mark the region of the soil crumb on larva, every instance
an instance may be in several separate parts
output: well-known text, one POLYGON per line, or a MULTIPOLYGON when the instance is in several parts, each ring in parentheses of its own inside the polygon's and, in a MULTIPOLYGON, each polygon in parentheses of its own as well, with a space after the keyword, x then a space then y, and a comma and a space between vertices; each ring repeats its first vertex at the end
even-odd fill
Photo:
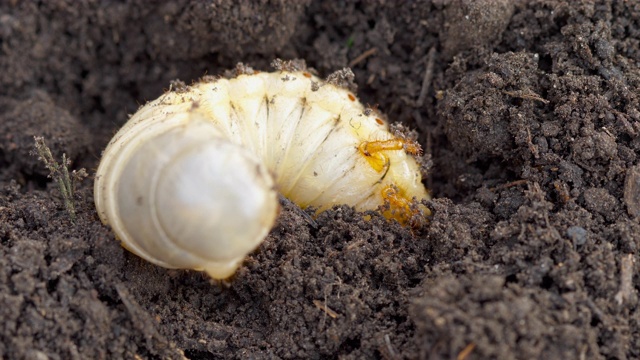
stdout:
POLYGON ((85 359, 97 358, 184 359, 308 358, 459 359, 632 359, 640 357, 637 260, 640 236, 638 188, 640 144, 638 16, 634 1, 424 1, 403 3, 292 1, 188 2, 167 0, 153 6, 142 0, 113 3, 53 1, 8 1, 0 4, 0 256, 0 358, 85 359), (343 205, 315 216, 284 200, 279 220, 265 242, 229 281, 215 282, 199 272, 162 269, 123 250, 109 228, 100 223, 93 204, 92 181, 81 182, 75 194, 77 221, 71 224, 57 186, 33 152, 33 136, 43 136, 57 160, 66 152, 74 168, 94 172, 106 143, 140 105, 175 87, 170 80, 193 81, 239 71, 269 71, 275 59, 304 59, 310 71, 323 77, 349 67, 359 100, 388 119, 416 132, 429 171, 425 182, 434 198, 427 203, 433 214, 426 226, 410 229, 388 221, 374 211, 364 216, 343 205))

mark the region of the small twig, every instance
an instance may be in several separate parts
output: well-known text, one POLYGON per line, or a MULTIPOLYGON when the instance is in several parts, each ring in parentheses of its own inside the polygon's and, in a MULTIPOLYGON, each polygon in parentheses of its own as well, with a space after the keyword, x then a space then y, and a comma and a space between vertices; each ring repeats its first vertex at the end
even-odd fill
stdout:
POLYGON ((518 180, 510 182, 505 184, 499 185, 495 187, 488 189, 493 192, 494 192, 497 190, 499 190, 511 187, 516 186, 527 184, 527 180, 523 179, 522 180, 518 180))
POLYGON ((358 64, 364 60, 368 57, 374 55, 378 50, 377 46, 372 48, 364 52, 360 55, 358 56, 350 62, 349 61, 348 67, 353 67, 358 64))
POLYGON ((532 140, 532 136, 529 127, 527 127, 527 141, 529 149, 533 155, 535 159, 538 159, 539 158, 539 154, 537 148, 533 143, 532 140))
POLYGON ((180 349, 177 349, 174 343, 167 340, 167 338, 158 331, 157 326, 158 322, 156 322, 146 309, 141 306, 130 293, 126 286, 121 283, 115 284, 115 289, 129 316, 128 316, 134 327, 143 337, 146 340, 147 348, 161 352, 153 355, 160 355, 159 358, 168 358, 187 359, 182 353, 180 349))
POLYGON ((615 299, 618 305, 622 305, 630 299, 632 295, 634 290, 633 283, 633 277, 634 260, 633 254, 629 254, 621 259, 620 282, 620 289, 616 295, 615 294, 615 299))
POLYGON ((39 160, 43 161, 46 167, 49 171, 48 177, 54 179, 57 183, 64 201, 64 205, 69 215, 72 222, 75 222, 76 218, 74 199, 74 195, 76 188, 76 183, 81 181, 88 176, 84 168, 69 173, 68 168, 72 163, 63 153, 61 165, 54 159, 49 147, 46 145, 43 137, 34 136, 36 151, 32 154, 37 155, 39 160))
POLYGON ((456 360, 465 360, 470 354, 473 351, 476 346, 476 344, 472 342, 471 342, 458 354, 456 360))
POLYGON ((365 242, 364 239, 360 239, 353 242, 346 247, 345 250, 346 251, 348 251, 358 247, 364 243, 365 242))
POLYGON ((432 81, 436 50, 434 45, 429 51, 427 55, 426 65, 421 90, 418 98, 416 102, 416 107, 420 107, 423 105, 428 93, 432 81))
POLYGON ((517 98, 533 100, 542 102, 543 103, 548 105, 549 101, 534 93, 523 93, 520 91, 503 91, 504 94, 517 98))
POLYGON ((382 356, 385 360, 392 360, 399 359, 399 357, 393 345, 390 340, 390 336, 386 333, 383 338, 384 340, 384 348, 383 346, 379 346, 379 350, 382 356))
POLYGON ((285 206, 289 206, 293 208, 296 212, 302 216, 313 229, 317 229, 318 228, 318 224, 312 217, 296 204, 291 201, 291 200, 280 194, 279 193, 279 198, 281 205, 285 206))
POLYGON ((333 310, 328 307, 325 303, 319 300, 313 300, 313 304, 319 309, 323 311, 329 316, 334 319, 340 316, 339 315, 339 314, 333 310))

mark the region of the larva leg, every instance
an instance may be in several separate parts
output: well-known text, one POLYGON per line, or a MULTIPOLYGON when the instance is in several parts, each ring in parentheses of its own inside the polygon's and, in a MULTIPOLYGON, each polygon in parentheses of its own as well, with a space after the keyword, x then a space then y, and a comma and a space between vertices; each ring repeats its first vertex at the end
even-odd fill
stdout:
MULTIPOLYGON (((406 194, 406 188, 393 183, 383 186, 381 192, 382 199, 384 200, 383 215, 387 218, 396 220, 402 224, 406 224, 419 225, 411 223, 416 219, 420 219, 424 218, 423 208, 408 194, 406 194)), ((413 140, 402 138, 395 138, 389 140, 367 141, 361 143, 358 147, 359 152, 364 155, 371 167, 378 172, 383 174, 383 179, 391 165, 389 156, 386 151, 398 151, 402 150, 411 155, 417 155, 421 154, 421 148, 419 144, 413 140)))
POLYGON ((399 188, 393 185, 387 185, 382 190, 382 196, 385 202, 383 206, 383 215, 389 219, 395 219, 401 224, 417 226, 422 225, 414 222, 424 220, 424 214, 419 203, 412 199, 408 199, 399 188))
POLYGON ((397 150, 404 150, 408 153, 414 155, 419 155, 421 152, 421 147, 417 142, 406 139, 390 139, 392 140, 368 141, 362 142, 358 147, 359 151, 364 155, 370 164, 376 171, 381 172, 389 167, 389 159, 382 151, 397 150))

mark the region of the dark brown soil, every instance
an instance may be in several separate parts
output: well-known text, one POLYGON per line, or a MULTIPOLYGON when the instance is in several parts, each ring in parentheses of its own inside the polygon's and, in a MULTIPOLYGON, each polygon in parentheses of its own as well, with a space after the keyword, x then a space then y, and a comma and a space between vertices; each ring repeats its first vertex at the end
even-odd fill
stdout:
POLYGON ((640 225, 640 1, 578 1, 440 0, 405 2, 201 1, 121 1, 8 0, 0 2, 0 353, 2 359, 326 358, 441 359, 640 359, 640 312, 638 308, 640 225), (418 130, 431 167, 427 183, 434 196, 432 221, 422 229, 410 230, 376 216, 369 222, 347 207, 322 213, 313 227, 294 205, 286 205, 276 228, 229 284, 216 284, 198 272, 169 270, 150 265, 121 248, 110 229, 101 224, 93 207, 91 178, 84 181, 75 193, 78 221, 71 223, 57 186, 33 151, 33 135, 44 136, 57 159, 65 152, 77 168, 85 167, 92 175, 108 139, 144 101, 158 97, 174 78, 190 81, 204 74, 217 74, 242 62, 266 70, 273 58, 301 58, 323 75, 351 65, 364 103, 377 104, 389 117, 418 130))

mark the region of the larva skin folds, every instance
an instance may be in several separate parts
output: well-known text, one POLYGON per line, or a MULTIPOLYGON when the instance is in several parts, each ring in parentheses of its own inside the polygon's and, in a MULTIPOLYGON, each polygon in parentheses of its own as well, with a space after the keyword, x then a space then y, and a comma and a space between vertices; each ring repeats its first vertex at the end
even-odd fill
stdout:
POLYGON ((322 81, 306 72, 279 71, 240 75, 235 78, 199 82, 180 91, 169 92, 142 107, 113 138, 104 153, 95 181, 95 202, 101 220, 111 226, 126 248, 145 259, 163 267, 204 270, 214 278, 226 278, 233 274, 244 258, 262 242, 274 223, 278 210, 277 191, 304 208, 312 206, 321 211, 339 204, 354 206, 358 210, 374 210, 385 204, 384 215, 406 223, 412 217, 428 215, 428 210, 415 202, 429 197, 421 181, 420 169, 412 155, 419 151, 417 144, 391 135, 386 123, 362 105, 351 92, 322 81))

